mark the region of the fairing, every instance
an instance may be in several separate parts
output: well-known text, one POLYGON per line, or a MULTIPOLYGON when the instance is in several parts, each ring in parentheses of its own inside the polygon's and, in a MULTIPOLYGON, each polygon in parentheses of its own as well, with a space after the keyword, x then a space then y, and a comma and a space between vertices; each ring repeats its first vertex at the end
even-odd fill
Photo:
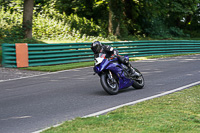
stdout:
MULTIPOLYGON (((117 58, 116 58, 112 60, 104 59, 101 64, 98 65, 94 67, 94 71, 100 76, 102 72, 106 70, 110 70, 112 72, 118 77, 119 81, 119 89, 127 88, 128 87, 132 85, 133 84, 133 80, 130 79, 125 77, 123 69, 121 65, 121 63, 120 65, 117 61, 117 58)), ((128 56, 126 56, 124 57, 128 59, 128 56)))

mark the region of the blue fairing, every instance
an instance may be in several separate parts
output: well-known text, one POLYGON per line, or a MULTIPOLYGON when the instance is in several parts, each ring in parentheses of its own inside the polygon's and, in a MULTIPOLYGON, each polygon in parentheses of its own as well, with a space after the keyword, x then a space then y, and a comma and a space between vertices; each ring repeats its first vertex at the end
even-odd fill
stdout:
POLYGON ((98 74, 102 72, 108 65, 108 64, 111 62, 107 60, 109 59, 104 59, 101 64, 94 67, 94 71, 98 74))
MULTIPOLYGON (((125 77, 124 72, 122 68, 121 63, 120 65, 117 61, 117 58, 116 58, 112 60, 104 59, 101 64, 98 65, 94 67, 94 71, 100 76, 101 72, 105 70, 109 70, 111 71, 117 76, 119 80, 118 79, 119 83, 119 89, 127 88, 128 87, 132 85, 133 84, 133 80, 130 79, 125 77)), ((126 56, 124 57, 128 59, 128 56, 126 56)))

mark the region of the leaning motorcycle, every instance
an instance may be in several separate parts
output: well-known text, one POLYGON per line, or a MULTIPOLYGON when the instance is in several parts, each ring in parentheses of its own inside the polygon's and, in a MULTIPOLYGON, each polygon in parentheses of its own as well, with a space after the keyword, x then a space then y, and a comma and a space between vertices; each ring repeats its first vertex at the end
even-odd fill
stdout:
MULTIPOLYGON (((114 95, 118 93, 121 89, 127 88, 131 86, 135 88, 136 89, 142 89, 144 86, 144 80, 143 76, 139 70, 135 68, 134 68, 136 76, 132 77, 129 71, 129 68, 123 64, 118 62, 118 58, 110 59, 105 58, 105 54, 101 53, 99 53, 99 54, 95 56, 95 64, 94 69, 93 67, 95 73, 93 74, 97 74, 99 75, 101 84, 104 90, 109 94, 114 95)), ((129 60, 129 57, 127 56, 124 57, 128 60, 129 60)))

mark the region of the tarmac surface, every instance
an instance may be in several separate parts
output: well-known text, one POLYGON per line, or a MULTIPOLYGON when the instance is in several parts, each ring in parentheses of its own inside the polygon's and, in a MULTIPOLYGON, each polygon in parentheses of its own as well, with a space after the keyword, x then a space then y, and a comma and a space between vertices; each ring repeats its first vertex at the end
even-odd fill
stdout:
POLYGON ((0 133, 27 133, 37 131, 63 122, 78 117, 82 117, 90 114, 126 103, 138 100, 166 92, 195 82, 200 81, 200 55, 193 55, 189 56, 184 56, 160 59, 154 59, 131 62, 133 66, 141 71, 145 79, 145 85, 144 89, 140 89, 138 90, 131 87, 120 91, 118 95, 110 96, 102 88, 98 75, 93 75, 93 71, 92 67, 71 70, 47 74, 42 73, 40 76, 31 76, 34 75, 40 74, 40 72, 26 71, 22 70, 1 68, 0 73, 0 133), (30 76, 27 78, 22 78, 24 76, 30 76), (21 79, 13 79, 15 78, 19 78, 21 79))
POLYGON ((8 68, 0 67, 0 82, 6 80, 19 78, 31 76, 43 74, 48 72, 46 72, 32 71, 19 69, 15 68, 8 68))

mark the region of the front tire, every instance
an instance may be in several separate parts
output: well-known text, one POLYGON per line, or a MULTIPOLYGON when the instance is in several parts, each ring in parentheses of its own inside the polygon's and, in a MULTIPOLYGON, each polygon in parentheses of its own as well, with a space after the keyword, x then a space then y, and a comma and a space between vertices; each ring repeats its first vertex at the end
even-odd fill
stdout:
POLYGON ((142 89, 143 88, 145 83, 144 82, 144 78, 140 71, 135 68, 134 68, 136 72, 140 74, 141 75, 135 78, 137 79, 134 79, 134 81, 132 85, 135 89, 142 89))
POLYGON ((100 81, 103 88, 108 94, 112 95, 116 95, 118 93, 119 89, 118 84, 116 80, 117 79, 112 78, 112 79, 109 78, 108 73, 103 73, 100 77, 100 81))

